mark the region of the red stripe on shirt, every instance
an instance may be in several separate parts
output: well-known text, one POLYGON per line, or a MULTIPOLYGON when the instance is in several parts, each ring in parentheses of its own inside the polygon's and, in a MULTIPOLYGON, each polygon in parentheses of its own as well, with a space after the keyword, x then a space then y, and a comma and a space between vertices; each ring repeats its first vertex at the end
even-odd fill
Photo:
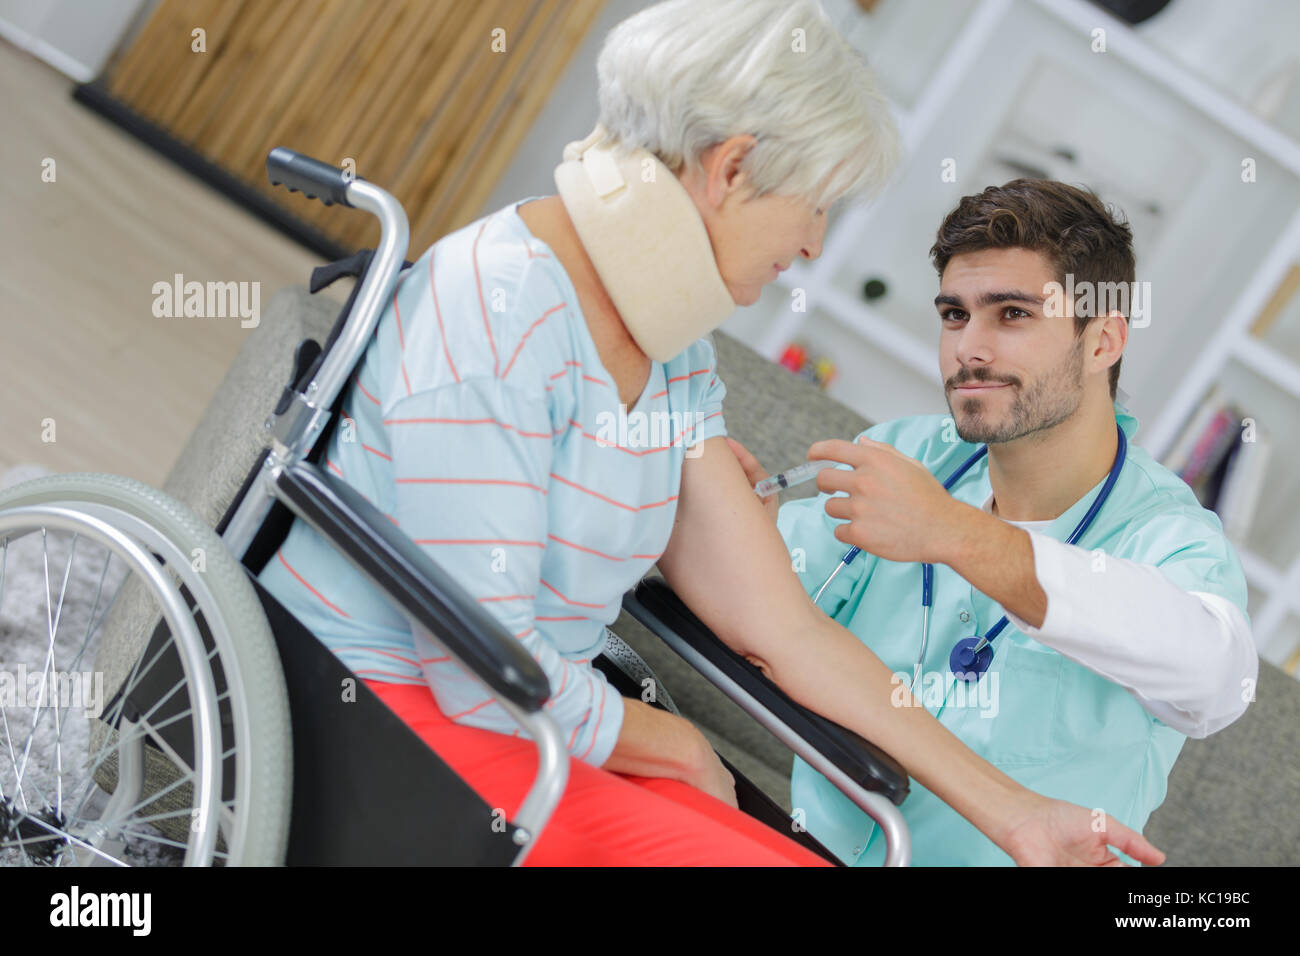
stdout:
POLYGON ((628 448, 615 442, 608 441, 586 431, 578 421, 570 419, 569 426, 578 428, 584 437, 596 442, 603 448, 613 448, 637 457, 669 450, 675 446, 676 442, 666 445, 643 450, 637 450, 628 448))
POLYGON ((499 539, 413 539, 416 544, 428 544, 432 545, 451 544, 470 544, 475 545, 492 544, 526 546, 544 548, 546 543, 538 541, 499 539))
POLYGON ((414 682, 419 680, 408 674, 402 674, 375 669, 361 669, 353 672, 359 675, 370 674, 388 677, 398 678, 404 681, 409 681, 414 682))
POLYGON ((674 495, 663 501, 636 506, 629 505, 617 501, 562 477, 552 472, 549 477, 575 489, 628 511, 635 512, 663 506, 677 499, 678 496, 674 495))
POLYGON ((527 329, 523 334, 504 372, 501 377, 504 380, 510 372, 514 363, 532 331, 554 312, 566 307, 567 303, 562 302, 548 310, 527 329))
POLYGON ((435 246, 431 247, 429 264, 430 284, 442 345, 450 368, 457 383, 461 381, 448 347, 436 291, 436 283, 433 270, 433 264, 435 246))
POLYGON ((489 220, 485 219, 474 241, 472 249, 472 260, 483 322, 494 359, 494 376, 499 376, 499 358, 490 326, 487 314, 477 256, 477 247, 489 220))
POLYGON ((561 686, 549 700, 546 705, 547 709, 553 707, 555 703, 563 692, 564 688, 567 684, 568 668, 564 668, 561 686))
POLYGON ((399 337, 399 360, 406 391, 409 397, 412 393, 409 377, 405 368, 404 357, 405 346, 404 341, 404 335, 398 302, 400 283, 394 288, 393 297, 393 305, 399 337))
POLYGON ((381 422, 385 425, 408 424, 462 424, 469 425, 492 424, 506 430, 515 431, 522 437, 533 437, 551 439, 562 432, 530 432, 524 431, 511 424, 502 422, 493 418, 466 419, 417 417, 419 418, 385 419, 381 422))
POLYGON ((357 386, 363 394, 375 404, 380 406, 381 402, 365 388, 360 379, 359 370, 354 377, 354 380, 357 386))
POLYGON ((591 548, 585 547, 558 537, 548 533, 548 539, 552 540, 577 550, 596 555, 611 561, 621 562, 627 559, 609 555, 591 548))
POLYGON ((569 605, 598 609, 602 609, 607 605, 592 603, 582 602, 571 599, 541 578, 540 583, 559 597, 565 603, 569 605))
POLYGON ((476 712, 484 707, 497 702, 494 698, 490 698, 481 703, 465 711, 453 715, 449 715, 449 719, 453 721, 476 712))
POLYGON ((305 587, 323 603, 344 617, 351 619, 348 614, 328 600, 318 591, 313 587, 295 570, 291 567, 283 556, 282 551, 277 551, 277 555, 285 568, 305 587))
POLYGON ((706 368, 690 372, 685 375, 669 378, 666 382, 670 384, 674 382, 686 380, 696 375, 708 373, 710 369, 706 368))
POLYGON ((331 649, 335 651, 347 649, 368 651, 392 658, 414 666, 418 666, 416 661, 399 654, 364 645, 331 645, 331 649))
POLYGON ((592 730, 592 739, 587 749, 579 758, 580 760, 585 758, 591 751, 596 741, 599 728, 603 715, 603 710, 605 702, 607 683, 602 680, 601 685, 602 694, 601 701, 597 714, 596 722, 592 730))
POLYGON ((531 483, 507 480, 489 479, 432 478, 396 478, 396 483, 400 484, 407 483, 448 484, 497 485, 523 487, 538 491, 544 494, 548 493, 546 489, 531 483))

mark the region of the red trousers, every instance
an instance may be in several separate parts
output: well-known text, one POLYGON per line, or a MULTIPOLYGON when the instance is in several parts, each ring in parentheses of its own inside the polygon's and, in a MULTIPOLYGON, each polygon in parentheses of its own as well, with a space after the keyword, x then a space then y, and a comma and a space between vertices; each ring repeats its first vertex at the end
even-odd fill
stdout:
MULTIPOLYGON (((606 771, 572 759, 567 788, 557 808, 524 864, 536 866, 708 866, 829 865, 825 860, 744 813, 691 786, 674 780, 638 777, 606 771)), ((440 711, 429 687, 365 680, 367 685, 493 808, 501 808, 509 819, 513 819, 537 771, 537 755, 532 741, 454 723, 440 711)))

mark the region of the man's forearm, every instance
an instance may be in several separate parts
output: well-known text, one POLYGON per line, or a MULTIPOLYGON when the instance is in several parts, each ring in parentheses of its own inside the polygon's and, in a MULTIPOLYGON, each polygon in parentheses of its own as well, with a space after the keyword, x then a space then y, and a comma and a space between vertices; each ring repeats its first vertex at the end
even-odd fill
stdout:
POLYGON ((950 548, 944 562, 981 592, 1034 628, 1041 627, 1047 613, 1047 596, 1037 578, 1030 533, 969 505, 961 503, 956 533, 950 536, 950 548))
MULTIPOLYGON (((1021 801, 1027 807, 1036 796, 976 754, 929 713, 881 661, 853 635, 817 611, 800 635, 790 635, 790 643, 799 646, 798 654, 770 653, 763 658, 771 677, 793 700, 856 732, 899 760, 913 777, 1000 845, 1012 808, 1021 801)), ((760 655, 764 643, 760 640, 747 645, 760 655)))

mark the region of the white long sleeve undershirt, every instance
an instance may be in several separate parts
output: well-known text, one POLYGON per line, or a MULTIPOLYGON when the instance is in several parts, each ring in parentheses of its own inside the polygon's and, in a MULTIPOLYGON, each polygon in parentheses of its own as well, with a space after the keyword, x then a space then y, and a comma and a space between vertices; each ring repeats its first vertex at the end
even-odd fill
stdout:
MULTIPOLYGON (((1248 620, 1234 603, 1216 594, 1182 590, 1155 566, 1104 555, 1104 571, 1094 570, 1094 553, 1039 533, 1051 521, 1009 522, 1030 533, 1037 578, 1047 597, 1047 611, 1042 627, 1037 629, 1004 608, 1008 618, 1022 633, 1127 689, 1150 715, 1192 738, 1203 738, 1233 723, 1253 699, 1258 672, 1258 656, 1248 620)), ((991 514, 992 494, 982 508, 991 514)))

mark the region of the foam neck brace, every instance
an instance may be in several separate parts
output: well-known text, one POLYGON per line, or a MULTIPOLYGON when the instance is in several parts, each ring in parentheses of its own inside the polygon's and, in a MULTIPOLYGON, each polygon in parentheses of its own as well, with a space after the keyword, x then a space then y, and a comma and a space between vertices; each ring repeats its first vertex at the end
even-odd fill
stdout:
POLYGON ((645 354, 655 361, 667 362, 696 340, 717 328, 737 307, 719 273, 707 231, 691 196, 661 160, 640 148, 619 159, 603 142, 608 133, 600 123, 585 139, 567 144, 563 161, 555 170, 555 181, 566 210, 591 261, 631 336, 645 354))

